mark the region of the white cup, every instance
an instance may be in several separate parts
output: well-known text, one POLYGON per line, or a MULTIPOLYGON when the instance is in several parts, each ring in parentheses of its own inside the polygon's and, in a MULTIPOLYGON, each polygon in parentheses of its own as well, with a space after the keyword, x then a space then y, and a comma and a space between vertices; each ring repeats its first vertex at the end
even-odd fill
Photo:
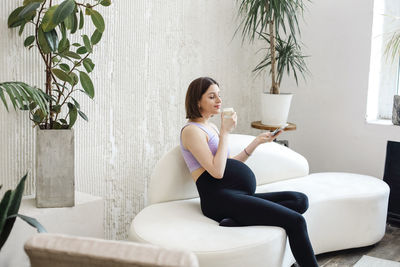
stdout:
POLYGON ((223 116, 224 118, 228 118, 232 117, 234 113, 234 109, 232 108, 224 108, 223 111, 223 116))

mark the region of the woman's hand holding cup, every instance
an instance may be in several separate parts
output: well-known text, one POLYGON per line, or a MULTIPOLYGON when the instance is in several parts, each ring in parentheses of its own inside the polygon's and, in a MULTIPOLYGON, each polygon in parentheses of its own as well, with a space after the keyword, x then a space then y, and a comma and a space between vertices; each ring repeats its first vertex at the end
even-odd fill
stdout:
POLYGON ((237 115, 233 108, 225 108, 221 114, 221 134, 224 133, 230 133, 236 127, 237 123, 237 115))

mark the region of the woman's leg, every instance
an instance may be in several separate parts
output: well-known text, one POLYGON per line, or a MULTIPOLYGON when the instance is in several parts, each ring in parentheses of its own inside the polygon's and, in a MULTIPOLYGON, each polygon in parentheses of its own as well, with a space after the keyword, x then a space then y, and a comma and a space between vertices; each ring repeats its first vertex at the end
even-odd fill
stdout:
POLYGON ((235 221, 244 226, 257 225, 268 225, 281 227, 285 229, 288 236, 290 246, 293 254, 298 264, 303 267, 304 266, 309 267, 318 266, 311 244, 309 239, 305 220, 301 214, 288 208, 274 202, 257 197, 243 194, 238 194, 233 192, 229 193, 225 192, 224 194, 221 194, 218 202, 215 208, 218 208, 225 218, 231 218, 235 221))
POLYGON ((308 209, 308 198, 304 193, 293 191, 282 191, 280 192, 257 193, 254 194, 255 198, 256 197, 271 201, 278 204, 282 205, 293 210, 302 214, 308 209))

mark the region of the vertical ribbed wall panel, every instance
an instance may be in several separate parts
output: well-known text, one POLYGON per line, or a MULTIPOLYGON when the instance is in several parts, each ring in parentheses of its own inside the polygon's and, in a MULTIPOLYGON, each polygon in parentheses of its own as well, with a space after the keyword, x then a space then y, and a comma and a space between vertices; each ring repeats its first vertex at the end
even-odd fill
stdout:
MULTIPOLYGON (((76 145, 76 184, 77 190, 101 196, 105 199, 105 216, 106 237, 110 239, 126 239, 130 223, 136 214, 146 205, 147 187, 153 169, 159 159, 168 151, 178 144, 180 129, 185 122, 184 100, 187 87, 192 80, 200 76, 212 76, 220 82, 225 106, 233 106, 238 113, 239 123, 236 132, 250 133, 249 123, 251 119, 258 118, 258 95, 262 90, 260 79, 254 81, 251 70, 259 60, 254 53, 258 48, 241 43, 240 35, 231 40, 237 26, 235 1, 161 0, 137 0, 133 1, 114 1, 110 7, 99 7, 106 23, 106 29, 101 41, 94 49, 94 54, 90 56, 96 65, 91 75, 95 88, 95 98, 91 100, 83 94, 76 94, 76 99, 80 102, 82 111, 90 118, 88 123, 79 118, 75 126, 76 145)), ((11 110, 8 114, 0 102, 0 182, 7 188, 14 186, 21 175, 28 170, 34 174, 34 160, 35 132, 32 128, 27 114, 11 110)), ((43 63, 35 50, 29 51, 23 47, 23 40, 16 31, 7 28, 7 15, 23 1, 6 0, 0 2, 0 81, 19 80, 44 88, 43 63)), ((84 33, 90 35, 94 31, 90 19, 86 16, 84 33)), ((30 174, 26 194, 34 193, 33 178, 30 174)), ((219 125, 219 116, 212 120, 219 125)))

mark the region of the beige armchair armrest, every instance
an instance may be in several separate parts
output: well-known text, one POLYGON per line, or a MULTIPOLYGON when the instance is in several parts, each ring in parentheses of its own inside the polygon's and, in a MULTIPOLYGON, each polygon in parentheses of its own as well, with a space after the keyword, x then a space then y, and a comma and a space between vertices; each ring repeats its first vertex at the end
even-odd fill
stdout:
POLYGON ((114 241, 91 238, 70 236, 58 234, 36 234, 26 242, 24 248, 29 257, 32 267, 106 267, 146 267, 152 266, 157 267, 198 267, 198 260, 193 252, 174 249, 169 249, 147 244, 122 241, 114 241))

